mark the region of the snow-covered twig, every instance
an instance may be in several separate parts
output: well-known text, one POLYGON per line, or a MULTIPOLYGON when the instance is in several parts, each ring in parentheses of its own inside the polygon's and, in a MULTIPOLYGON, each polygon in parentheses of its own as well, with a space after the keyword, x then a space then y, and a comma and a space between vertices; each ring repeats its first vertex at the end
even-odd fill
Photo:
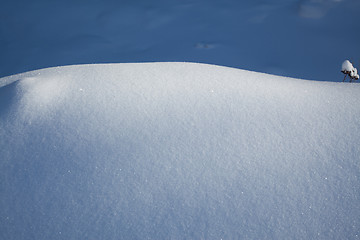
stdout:
POLYGON ((352 64, 349 60, 345 60, 342 65, 342 69, 341 72, 345 74, 345 76, 343 80, 343 83, 345 80, 347 75, 349 75, 350 79, 350 82, 354 81, 352 80, 357 80, 359 79, 359 75, 356 68, 354 68, 352 64))

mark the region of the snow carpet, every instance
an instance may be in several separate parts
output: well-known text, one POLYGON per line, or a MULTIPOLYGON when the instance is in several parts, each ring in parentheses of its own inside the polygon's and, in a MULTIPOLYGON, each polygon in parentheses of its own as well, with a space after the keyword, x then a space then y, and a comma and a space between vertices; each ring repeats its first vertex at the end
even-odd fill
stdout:
POLYGON ((0 239, 358 239, 360 232, 359 178, 360 134, 360 84, 305 81, 210 65, 183 63, 153 63, 149 64, 123 64, 68 66, 30 72, 0 79, 0 239))

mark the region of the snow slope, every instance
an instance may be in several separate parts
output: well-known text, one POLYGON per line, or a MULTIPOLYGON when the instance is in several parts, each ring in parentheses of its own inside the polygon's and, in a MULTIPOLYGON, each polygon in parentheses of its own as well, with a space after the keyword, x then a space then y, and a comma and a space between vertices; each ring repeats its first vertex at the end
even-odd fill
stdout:
POLYGON ((360 22, 358 18, 360 7, 360 0, 195 0, 124 0, 120 1, 108 0, 30 0, 1 0, 0 5, 0 77, 42 68, 73 64, 94 63, 115 63, 167 61, 201 62, 306 79, 333 81, 342 81, 341 63, 348 58, 358 69, 360 65, 360 22))
POLYGON ((359 148, 360 136, 360 84, 305 81, 210 65, 183 63, 149 63, 67 66, 29 72, 0 79, 0 239, 358 239, 360 226, 360 179, 359 148))

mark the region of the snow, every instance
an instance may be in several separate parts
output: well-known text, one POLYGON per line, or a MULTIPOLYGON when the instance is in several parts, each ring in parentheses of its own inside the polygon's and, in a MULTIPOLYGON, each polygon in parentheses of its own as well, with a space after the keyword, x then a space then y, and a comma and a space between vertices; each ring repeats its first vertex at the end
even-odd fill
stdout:
POLYGON ((350 73, 350 77, 355 78, 355 77, 359 78, 357 73, 357 69, 355 68, 354 67, 350 73))
POLYGON ((345 60, 342 65, 342 71, 347 72, 352 72, 354 68, 352 64, 351 64, 349 60, 345 60))
POLYGON ((201 62, 305 79, 332 81, 340 81, 344 78, 338 70, 340 64, 346 59, 350 59, 355 65, 359 64, 360 49, 359 38, 360 22, 358 18, 360 7, 360 0, 335 1, 331 0, 275 0, 271 1, 235 0, 153 0, 121 1, 105 0, 74 1, 54 0, 50 1, 38 0, 2 0, 0 4, 0 77, 42 68, 75 64, 171 61, 201 62))
POLYGON ((141 64, 104 64, 58 67, 29 72, 0 79, 0 239, 358 239, 360 233, 359 176, 360 132, 360 85, 353 84, 307 81, 212 65, 188 63, 145 63, 141 64))
POLYGON ((353 65, 349 62, 351 61, 345 60, 342 65, 342 71, 345 75, 346 73, 345 78, 348 74, 351 80, 349 81, 352 82, 352 80, 358 80, 359 78, 359 77, 358 73, 357 68, 353 67, 353 65))

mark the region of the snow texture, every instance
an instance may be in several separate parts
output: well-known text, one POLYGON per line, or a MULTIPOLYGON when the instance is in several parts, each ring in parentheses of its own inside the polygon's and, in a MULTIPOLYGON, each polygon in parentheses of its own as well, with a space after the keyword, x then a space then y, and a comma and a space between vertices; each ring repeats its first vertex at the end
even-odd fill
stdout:
POLYGON ((342 65, 342 71, 345 72, 350 72, 348 73, 352 72, 354 67, 353 66, 349 60, 345 60, 342 65))
POLYGON ((357 69, 355 68, 354 67, 350 73, 350 77, 353 78, 359 78, 359 75, 357 73, 357 69))
POLYGON ((0 79, 0 239, 319 239, 358 239, 360 226, 360 146, 360 107, 360 85, 356 84, 305 81, 210 65, 182 63, 154 63, 150 64, 119 64, 68 66, 35 71, 0 79))
POLYGON ((350 81, 354 80, 358 80, 359 78, 358 72, 356 68, 354 67, 353 66, 350 62, 351 61, 345 60, 342 65, 342 71, 345 75, 346 73, 345 78, 348 74, 351 80, 350 81))

